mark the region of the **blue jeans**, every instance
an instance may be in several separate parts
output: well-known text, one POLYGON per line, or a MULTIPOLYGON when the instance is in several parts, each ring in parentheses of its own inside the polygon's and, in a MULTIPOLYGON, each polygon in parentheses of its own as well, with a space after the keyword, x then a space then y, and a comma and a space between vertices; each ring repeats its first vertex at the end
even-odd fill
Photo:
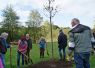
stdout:
POLYGON ((89 61, 90 57, 90 53, 88 52, 84 53, 74 53, 74 58, 76 66, 76 68, 90 68, 90 64, 89 61))
POLYGON ((66 59, 66 55, 65 48, 59 48, 59 53, 60 59, 64 59, 65 60, 66 59), (63 55, 62 53, 63 51, 63 55))
POLYGON ((24 55, 19 52, 17 52, 17 67, 21 66, 20 65, 20 55, 22 55, 22 65, 24 65, 24 55))
POLYGON ((5 68, 5 54, 0 54, 1 58, 4 68, 5 68))

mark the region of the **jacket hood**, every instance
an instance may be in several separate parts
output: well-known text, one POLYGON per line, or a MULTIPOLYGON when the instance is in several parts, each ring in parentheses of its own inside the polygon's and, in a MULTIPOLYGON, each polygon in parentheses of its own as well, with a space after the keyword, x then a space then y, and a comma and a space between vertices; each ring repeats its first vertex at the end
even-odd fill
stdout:
POLYGON ((70 32, 75 33, 80 33, 86 30, 90 30, 91 29, 87 26, 80 24, 78 25, 74 28, 71 30, 70 31, 70 32))

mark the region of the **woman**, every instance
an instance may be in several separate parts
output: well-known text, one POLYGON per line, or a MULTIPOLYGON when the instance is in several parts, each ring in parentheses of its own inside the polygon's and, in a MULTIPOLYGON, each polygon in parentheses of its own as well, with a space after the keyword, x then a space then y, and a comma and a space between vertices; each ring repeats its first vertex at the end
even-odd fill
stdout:
POLYGON ((40 53, 40 58, 44 58, 44 54, 46 43, 45 39, 42 37, 39 41, 40 53))
MULTIPOLYGON (((7 51, 7 48, 11 47, 8 45, 6 40, 8 36, 8 33, 5 32, 1 34, 0 39, 0 58, 2 62, 4 68, 5 68, 5 55, 7 51)), ((0 67, 1 68, 3 66, 0 67)))
POLYGON ((18 45, 17 58, 17 67, 19 68, 20 66, 20 56, 22 56, 22 65, 24 65, 24 54, 26 53, 27 49, 27 44, 26 40, 24 36, 22 36, 20 40, 18 41, 18 45))

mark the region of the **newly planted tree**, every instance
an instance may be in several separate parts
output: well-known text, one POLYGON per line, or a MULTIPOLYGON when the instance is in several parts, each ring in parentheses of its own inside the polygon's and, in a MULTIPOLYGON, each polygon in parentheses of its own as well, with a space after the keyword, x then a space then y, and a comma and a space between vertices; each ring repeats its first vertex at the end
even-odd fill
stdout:
POLYGON ((54 4, 55 0, 48 0, 48 2, 44 5, 44 9, 48 12, 44 15, 49 18, 50 25, 51 31, 51 39, 52 51, 52 57, 54 57, 53 46, 53 40, 52 27, 52 19, 56 14, 58 11, 58 6, 55 6, 54 4))

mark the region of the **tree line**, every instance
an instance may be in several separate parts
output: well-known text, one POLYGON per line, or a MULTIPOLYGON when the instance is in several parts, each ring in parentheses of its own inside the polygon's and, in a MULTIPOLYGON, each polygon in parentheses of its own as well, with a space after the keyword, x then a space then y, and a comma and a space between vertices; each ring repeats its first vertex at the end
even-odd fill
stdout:
MULTIPOLYGON (((0 21, 0 33, 4 32, 8 32, 9 34, 8 41, 10 42, 11 41, 15 41, 19 39, 21 35, 28 33, 29 33, 32 38, 32 39, 34 43, 38 41, 41 36, 45 37, 47 40, 48 41, 50 41, 50 25, 49 21, 43 21, 43 18, 40 13, 36 10, 34 10, 30 11, 30 12, 27 22, 25 22, 25 26, 21 25, 24 23, 20 22, 19 21, 20 17, 18 16, 17 15, 15 11, 13 10, 12 6, 9 6, 2 11, 3 13, 2 15, 3 19, 1 23, 0 21), (42 21, 44 23, 42 26, 42 21)), ((52 30, 53 28, 53 34, 54 38, 58 38, 57 37, 58 33, 58 30, 61 28, 59 26, 52 24, 53 26, 52 30)), ((54 40, 55 41, 57 39, 54 40)))

